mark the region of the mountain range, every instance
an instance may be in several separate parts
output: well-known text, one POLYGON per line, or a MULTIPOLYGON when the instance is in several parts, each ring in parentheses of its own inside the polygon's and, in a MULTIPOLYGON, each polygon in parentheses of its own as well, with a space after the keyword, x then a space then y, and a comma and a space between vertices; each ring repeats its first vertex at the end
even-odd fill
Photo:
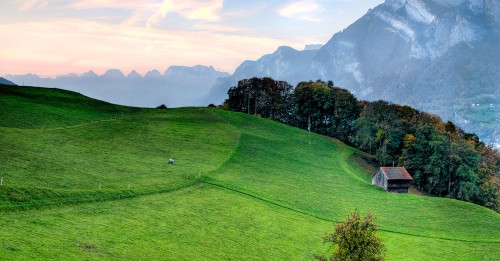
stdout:
POLYGON ((335 85, 348 89, 360 99, 369 100, 384 99, 395 103, 407 105, 436 114, 445 120, 452 120, 467 131, 477 133, 485 142, 500 144, 500 2, 496 0, 386 0, 383 4, 371 9, 361 18, 345 29, 337 33, 325 44, 319 48, 306 49, 301 51, 285 46, 279 47, 274 53, 265 55, 256 61, 244 61, 230 77, 218 79, 207 97, 207 101, 220 102, 226 97, 228 88, 237 84, 238 80, 250 77, 261 77, 268 76, 278 80, 284 80, 294 85, 301 81, 321 79, 334 81, 335 85))
POLYGON ((55 87, 79 92, 88 96, 117 104, 146 107, 153 107, 164 104, 170 107, 193 106, 207 106, 201 98, 207 95, 211 87, 219 77, 228 77, 228 73, 217 71, 211 66, 204 66, 198 65, 193 67, 179 66, 170 66, 163 74, 156 70, 152 70, 142 76, 134 70, 127 75, 123 74, 120 70, 116 69, 107 70, 104 74, 98 75, 92 71, 79 75, 73 73, 53 78, 43 78, 34 74, 18 75, 7 75, 5 78, 20 85, 47 87, 55 87))

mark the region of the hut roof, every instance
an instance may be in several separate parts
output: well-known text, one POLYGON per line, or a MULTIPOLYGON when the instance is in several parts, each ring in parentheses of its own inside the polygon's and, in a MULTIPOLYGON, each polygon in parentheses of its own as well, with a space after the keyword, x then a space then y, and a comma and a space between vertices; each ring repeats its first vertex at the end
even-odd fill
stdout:
POLYGON ((382 167, 380 168, 388 180, 412 180, 412 178, 411 176, 404 167, 382 167))

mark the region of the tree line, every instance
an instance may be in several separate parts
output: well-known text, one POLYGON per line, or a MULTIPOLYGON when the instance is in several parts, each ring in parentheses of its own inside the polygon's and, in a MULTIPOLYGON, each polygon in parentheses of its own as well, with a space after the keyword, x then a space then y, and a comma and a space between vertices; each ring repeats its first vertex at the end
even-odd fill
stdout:
POLYGON ((490 146, 481 142, 476 134, 465 132, 450 121, 445 122, 435 115, 417 110, 411 107, 394 104, 381 100, 371 102, 358 99, 347 90, 335 86, 332 81, 325 82, 320 80, 297 83, 296 88, 284 81, 278 81, 267 77, 240 80, 237 85, 230 88, 222 108, 229 110, 253 114, 324 135, 334 137, 350 145, 374 155, 380 166, 396 164, 405 167, 413 177, 413 185, 427 194, 457 199, 482 205, 500 212, 500 154, 490 146))

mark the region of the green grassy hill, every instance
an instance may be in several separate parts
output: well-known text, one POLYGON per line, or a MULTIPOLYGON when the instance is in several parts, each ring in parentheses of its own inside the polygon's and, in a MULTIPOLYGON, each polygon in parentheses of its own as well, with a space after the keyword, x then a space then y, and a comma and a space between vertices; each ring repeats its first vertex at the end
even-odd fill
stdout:
POLYGON ((206 108, 158 109, 140 109, 112 105, 63 90, 5 86, 0 84, 0 177, 4 178, 0 191, 0 259, 16 260, 37 259, 96 259, 239 260, 311 260, 314 255, 327 251, 327 246, 322 245, 322 235, 332 230, 334 222, 339 221, 355 209, 373 212, 382 230, 380 234, 387 245, 387 260, 500 260, 500 215, 486 208, 456 200, 412 195, 391 194, 369 184, 371 171, 361 159, 363 153, 334 140, 253 116, 206 108), (175 158, 175 165, 168 165, 168 158, 175 158))

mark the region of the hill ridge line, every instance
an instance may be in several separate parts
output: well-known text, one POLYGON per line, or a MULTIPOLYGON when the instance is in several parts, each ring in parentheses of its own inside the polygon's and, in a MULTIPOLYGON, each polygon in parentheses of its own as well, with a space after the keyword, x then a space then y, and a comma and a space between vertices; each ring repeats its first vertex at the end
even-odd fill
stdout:
POLYGON ((60 206, 72 204, 82 204, 96 202, 105 202, 114 200, 129 199, 144 196, 160 194, 176 191, 204 183, 203 180, 198 178, 199 179, 194 179, 174 187, 166 187, 155 190, 143 191, 134 193, 134 192, 126 194, 127 190, 118 191, 114 195, 105 197, 98 197, 79 199, 70 199, 66 200, 49 202, 33 203, 19 204, 15 205, 13 204, 0 206, 0 213, 4 212, 13 211, 29 211, 29 207, 39 207, 60 206))
POLYGON ((241 137, 242 133, 235 125, 229 122, 230 121, 217 113, 212 109, 208 109, 211 113, 219 118, 226 123, 234 128, 237 134, 238 135, 236 144, 233 149, 228 155, 227 159, 224 160, 216 166, 215 166, 213 170, 206 173, 204 176, 208 174, 216 171, 223 167, 234 155, 239 148, 240 146, 241 137))
POLYGON ((6 129, 16 130, 20 130, 41 131, 49 131, 58 130, 69 129, 73 129, 93 124, 97 124, 103 122, 110 122, 132 117, 134 115, 129 115, 131 116, 125 116, 109 119, 96 120, 84 121, 81 123, 70 125, 58 127, 46 128, 42 126, 41 127, 25 128, 14 127, 0 126, 0 128, 6 129))
MULTIPOLYGON (((341 149, 340 157, 341 156, 347 163, 350 156, 354 154, 346 149, 346 145, 344 144, 340 144, 342 145, 339 145, 339 149, 341 149)), ((350 169, 346 167, 348 166, 342 165, 342 169, 346 172, 353 178, 357 180, 358 180, 364 184, 368 184, 368 182, 360 177, 354 173, 352 173, 354 172, 350 169)), ((337 142, 331 139, 328 139, 337 144, 338 144, 337 142)))
MULTIPOLYGON (((291 207, 273 201, 259 196, 252 193, 236 189, 229 186, 223 183, 224 182, 218 183, 215 179, 208 177, 204 177, 203 182, 207 184, 231 191, 248 196, 267 203, 286 209, 315 218, 321 220, 331 222, 335 224, 341 223, 335 220, 326 218, 291 207)), ((500 244, 500 241, 481 241, 461 239, 430 236, 401 232, 383 228, 380 228, 380 232, 381 231, 389 233, 399 234, 417 237, 425 238, 429 238, 442 240, 462 242, 475 243, 500 244)))
MULTIPOLYGON (((0 206, 4 211, 14 210, 23 211, 29 211, 29 207, 43 207, 73 204, 82 204, 96 202, 105 202, 114 200, 129 199, 138 197, 168 193, 191 187, 200 184, 205 184, 214 186, 247 196, 251 197, 260 201, 280 207, 295 212, 315 218, 323 221, 332 222, 335 224, 341 223, 333 219, 326 218, 307 212, 269 200, 249 192, 244 191, 233 188, 223 183, 217 183, 217 180, 207 176, 202 177, 173 188, 166 188, 155 191, 150 191, 134 194, 119 194, 115 196, 75 200, 66 200, 58 202, 32 203, 16 205, 8 205, 0 206)), ((475 243, 500 244, 500 241, 481 241, 461 239, 430 236, 401 232, 383 228, 380 228, 380 231, 417 237, 460 242, 475 243)))

